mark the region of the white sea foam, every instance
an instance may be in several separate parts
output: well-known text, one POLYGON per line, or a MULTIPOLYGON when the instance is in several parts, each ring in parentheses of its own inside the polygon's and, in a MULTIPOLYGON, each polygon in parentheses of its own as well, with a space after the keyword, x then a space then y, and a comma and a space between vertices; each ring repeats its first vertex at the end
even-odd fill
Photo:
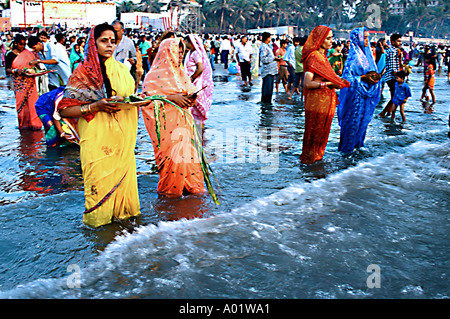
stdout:
MULTIPOLYGON (((405 207, 404 218, 413 214, 414 208, 408 209, 408 203, 404 201, 396 202, 396 194, 405 194, 427 183, 436 170, 445 170, 449 165, 449 143, 442 145, 419 141, 405 148, 404 154, 391 153, 361 163, 324 179, 293 184, 268 196, 260 198, 227 212, 220 212, 209 218, 185 219, 142 226, 131 233, 125 233, 111 242, 99 256, 82 271, 82 289, 68 289, 66 283, 68 278, 50 279, 41 279, 0 294, 1 298, 69 298, 110 296, 115 297, 129 297, 136 293, 144 296, 199 297, 206 291, 211 292, 214 286, 220 287, 215 296, 220 297, 232 294, 246 298, 250 290, 267 298, 286 288, 286 283, 267 283, 273 291, 253 288, 262 280, 261 274, 253 274, 252 268, 262 273, 276 269, 277 274, 287 281, 289 277, 301 287, 304 283, 299 271, 305 274, 320 271, 321 263, 330 258, 340 260, 347 252, 356 255, 354 260, 343 263, 354 263, 354 267, 362 267, 359 262, 371 264, 370 256, 377 255, 377 248, 358 247, 381 238, 372 238, 358 229, 360 217, 388 232, 391 222, 400 217, 390 212, 405 207), (241 288, 230 284, 239 276, 241 288), (120 281, 128 282, 130 289, 121 288, 120 281), (423 161, 428 163, 430 167, 423 167, 423 161), (202 284, 196 280, 202 277, 202 284)), ((311 289, 311 295, 292 292, 291 296, 341 297, 347 295, 366 297, 371 295, 357 287, 357 281, 327 288, 323 286, 311 289)), ((340 275, 327 272, 330 281, 338 277, 355 280, 347 277, 348 268, 335 269, 340 275)), ((385 235, 392 245, 404 244, 404 240, 394 240, 394 232, 385 235)), ((399 294, 407 295, 411 291, 415 294, 419 290, 402 288, 399 294)), ((382 231, 373 236, 381 236, 382 231)))

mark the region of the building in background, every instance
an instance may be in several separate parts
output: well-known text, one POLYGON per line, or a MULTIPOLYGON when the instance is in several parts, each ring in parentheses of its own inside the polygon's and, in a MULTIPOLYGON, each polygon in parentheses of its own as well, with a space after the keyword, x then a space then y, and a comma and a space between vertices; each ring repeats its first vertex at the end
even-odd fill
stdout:
POLYGON ((389 9, 391 14, 395 14, 400 15, 405 14, 407 9, 412 6, 414 6, 426 3, 427 8, 428 7, 434 7, 439 5, 439 0, 429 0, 425 2, 424 1, 416 0, 389 0, 390 4, 389 9))

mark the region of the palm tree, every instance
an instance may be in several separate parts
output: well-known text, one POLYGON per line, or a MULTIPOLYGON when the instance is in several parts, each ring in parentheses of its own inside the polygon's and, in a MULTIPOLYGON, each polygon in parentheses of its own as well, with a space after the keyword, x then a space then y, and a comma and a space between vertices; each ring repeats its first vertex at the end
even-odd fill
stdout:
POLYGON ((133 12, 137 9, 137 5, 135 4, 131 1, 123 1, 118 8, 119 13, 122 13, 133 12))
POLYGON ((410 23, 414 23, 417 22, 415 33, 416 34, 418 33, 420 26, 424 19, 427 15, 428 14, 427 9, 424 5, 420 5, 418 6, 412 6, 407 10, 406 14, 407 18, 410 23))
POLYGON ((151 13, 151 12, 155 13, 159 13, 161 9, 162 4, 160 4, 158 0, 141 0, 141 1, 138 6, 139 10, 142 12, 147 12, 151 13))
POLYGON ((237 24, 239 20, 241 20, 243 25, 243 29, 245 30, 247 21, 252 19, 253 18, 254 10, 254 5, 253 1, 247 0, 235 0, 235 16, 236 18, 233 25, 235 30, 237 24))
POLYGON ((307 10, 306 5, 306 1, 304 0, 302 1, 293 1, 292 4, 291 9, 292 7, 292 13, 293 17, 296 17, 296 24, 299 28, 300 26, 300 21, 304 23, 307 18, 308 20, 308 18, 310 14, 307 10))
POLYGON ((267 15, 273 14, 275 10, 275 6, 273 2, 273 0, 256 0, 255 3, 255 12, 258 16, 257 23, 256 21, 256 26, 259 26, 259 23, 262 17, 262 27, 265 27, 265 20, 267 15))
POLYGON ((289 25, 291 12, 292 12, 292 7, 293 1, 291 0, 276 0, 275 2, 275 6, 277 14, 277 26, 281 25, 280 24, 280 20, 283 16, 284 17, 286 25, 289 25))
POLYGON ((221 33, 224 22, 224 17, 225 13, 229 13, 229 14, 234 12, 234 5, 232 1, 230 0, 213 0, 212 7, 211 7, 214 13, 220 12, 221 17, 220 20, 220 25, 219 29, 221 33))

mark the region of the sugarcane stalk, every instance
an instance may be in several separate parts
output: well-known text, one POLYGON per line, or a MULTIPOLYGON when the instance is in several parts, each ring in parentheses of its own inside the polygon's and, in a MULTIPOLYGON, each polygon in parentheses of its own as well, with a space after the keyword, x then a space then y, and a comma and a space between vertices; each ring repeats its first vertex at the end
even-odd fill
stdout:
POLYGON ((200 134, 196 125, 193 117, 191 113, 185 110, 179 106, 162 96, 154 95, 156 96, 146 97, 145 100, 153 101, 154 107, 155 121, 156 123, 155 128, 158 141, 158 149, 160 146, 160 137, 161 123, 159 118, 160 114, 160 108, 162 108, 164 123, 164 130, 166 121, 164 103, 170 104, 180 111, 185 119, 189 122, 187 116, 188 114, 191 122, 191 126, 193 133, 194 138, 190 140, 197 151, 201 166, 204 178, 205 183, 210 194, 215 204, 220 205, 220 201, 218 199, 211 182, 210 177, 210 173, 213 175, 220 190, 218 181, 213 171, 208 162, 202 146, 200 134))

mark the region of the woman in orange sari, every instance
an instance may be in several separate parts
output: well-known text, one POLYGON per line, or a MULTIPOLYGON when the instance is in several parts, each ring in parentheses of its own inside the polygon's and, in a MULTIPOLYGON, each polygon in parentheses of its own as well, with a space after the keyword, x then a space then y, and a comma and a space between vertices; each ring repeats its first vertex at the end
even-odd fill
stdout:
POLYGON ((181 109, 167 102, 162 105, 154 103, 141 108, 147 130, 151 138, 155 155, 155 159, 159 173, 159 180, 157 188, 158 193, 170 197, 179 197, 186 193, 197 194, 205 192, 204 182, 204 171, 200 162, 199 153, 192 141, 195 141, 197 132, 192 115, 189 109, 194 103, 194 99, 188 97, 195 92, 196 87, 181 67, 185 46, 181 38, 170 38, 162 41, 152 64, 151 68, 144 81, 143 90, 147 95, 165 95, 168 100, 175 102, 181 109))
POLYGON ((28 39, 28 45, 32 50, 25 49, 16 57, 12 64, 12 73, 18 118, 19 129, 42 130, 42 123, 37 114, 35 108, 35 104, 38 99, 38 93, 35 78, 31 76, 26 76, 26 68, 33 68, 34 64, 29 63, 39 59, 38 52, 42 50, 43 46, 38 37, 32 36, 28 39))
POLYGON ((331 48, 333 34, 330 28, 323 26, 317 26, 310 34, 302 50, 302 61, 304 65, 305 72, 304 83, 305 109, 305 132, 304 132, 302 153, 300 158, 302 163, 307 164, 311 164, 323 158, 338 100, 335 90, 351 86, 348 82, 339 78, 333 70, 326 56, 327 51, 331 48))

